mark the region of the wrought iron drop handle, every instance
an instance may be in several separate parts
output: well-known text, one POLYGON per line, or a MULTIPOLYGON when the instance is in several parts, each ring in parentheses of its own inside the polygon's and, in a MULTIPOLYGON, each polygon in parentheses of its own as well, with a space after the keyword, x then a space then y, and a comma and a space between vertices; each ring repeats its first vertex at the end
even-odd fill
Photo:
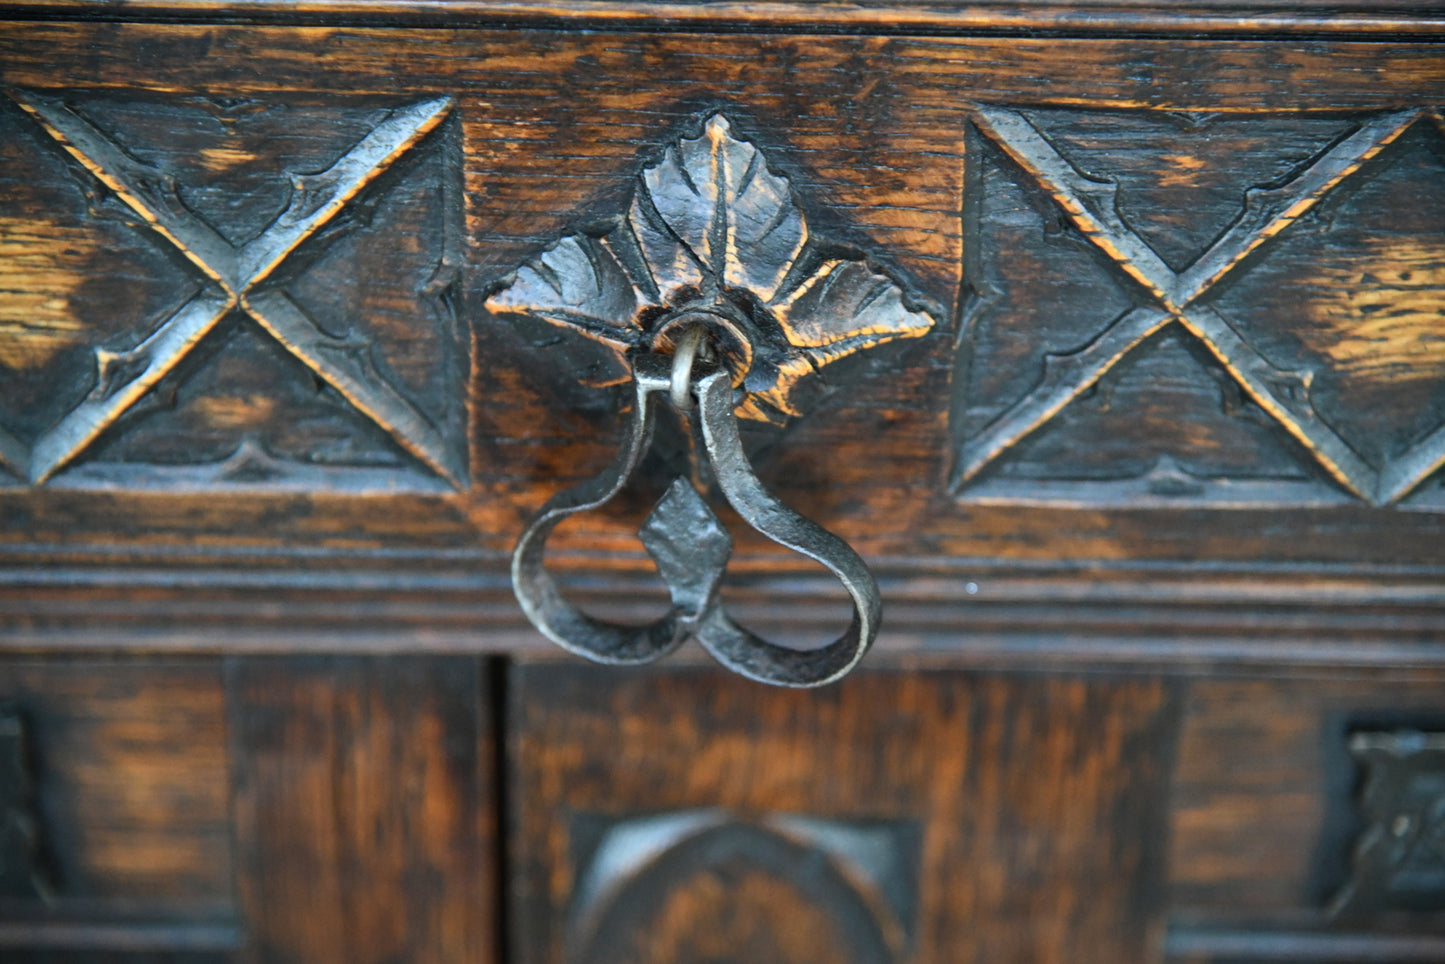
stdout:
POLYGON ((615 462, 599 476, 552 498, 527 525, 515 549, 511 568, 515 592, 524 612, 543 634, 570 651, 602 663, 633 664, 658 659, 693 636, 725 666, 756 681, 792 687, 819 686, 838 679, 856 665, 874 641, 881 615, 881 601, 874 578, 859 555, 837 536, 788 508, 766 490, 753 471, 742 446, 734 413, 734 393, 730 373, 719 366, 691 380, 693 330, 681 338, 673 359, 648 351, 632 357, 635 392, 634 412, 615 462), (717 593, 733 545, 728 533, 686 477, 676 478, 638 531, 671 596, 668 613, 644 626, 622 626, 591 617, 569 602, 542 562, 547 538, 564 518, 603 506, 622 489, 651 443, 654 408, 669 403, 696 419, 713 472, 724 497, 750 526, 774 541, 821 563, 839 579, 853 603, 853 617, 847 630, 829 645, 815 650, 797 650, 766 641, 730 618, 717 593))

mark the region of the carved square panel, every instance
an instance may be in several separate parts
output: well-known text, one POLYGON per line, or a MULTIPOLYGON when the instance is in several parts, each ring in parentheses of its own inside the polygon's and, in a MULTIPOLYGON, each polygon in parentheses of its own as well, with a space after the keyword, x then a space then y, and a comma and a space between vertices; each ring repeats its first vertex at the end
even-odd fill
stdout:
MULTIPOLYGON (((106 263, 86 272, 94 306, 50 304, 51 329, 69 331, 68 369, 41 369, 31 376, 59 386, 42 405, 11 389, 0 426, 16 425, 2 451, 17 481, 71 486, 428 489, 462 484, 466 477, 465 387, 469 352, 453 297, 460 261, 460 151, 448 101, 322 105, 221 97, 125 98, 12 91, 11 96, 28 118, 7 104, 2 121, 25 133, 11 142, 42 185, 59 182, 70 196, 12 195, 2 244, 42 233, 51 209, 77 212, 67 215, 93 234, 99 225, 121 239, 115 249, 148 251, 160 267, 106 263), (116 325, 135 299, 131 291, 154 292, 135 323, 116 325)), ((78 256, 54 245, 31 255, 63 268, 78 256)))
MULTIPOLYGON (((1445 288, 1436 276, 1445 261, 1445 160, 1439 115, 1420 109, 1368 115, 1214 115, 1153 112, 1021 111, 980 107, 965 206, 978 254, 966 264, 972 293, 955 381, 956 492, 966 500, 1106 504, 1391 504, 1421 484, 1445 458, 1445 353, 1440 348, 1445 288)), ((1439 486, 1431 481, 1409 504, 1430 504, 1439 486)))

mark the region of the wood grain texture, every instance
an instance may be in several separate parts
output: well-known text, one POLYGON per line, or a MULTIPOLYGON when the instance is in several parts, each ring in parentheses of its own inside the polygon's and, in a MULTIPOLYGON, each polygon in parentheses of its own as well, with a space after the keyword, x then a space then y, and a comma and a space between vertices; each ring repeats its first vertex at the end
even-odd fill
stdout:
MULTIPOLYGON (((1425 111, 1382 112, 1346 122, 1339 119, 1282 125, 1283 136, 1262 145, 1269 157, 1263 166, 1247 145, 1259 143, 1258 122, 1227 119, 1219 131, 1208 117, 1185 119, 1201 129, 1192 139, 1151 124, 1149 146, 1120 150, 1138 119, 1087 118, 1081 125, 1073 116, 983 107, 975 120, 984 133, 1055 201, 1071 226, 1104 254, 1118 272, 1138 283, 1159 312, 1172 316, 1214 356, 1253 404, 1277 420, 1345 490, 1377 504, 1395 501, 1434 469, 1437 445, 1426 440, 1386 466, 1338 432, 1339 419, 1316 407, 1316 366, 1280 363, 1217 308, 1215 294, 1261 257, 1267 260, 1273 239, 1362 179, 1378 177, 1376 159, 1395 160, 1403 149, 1395 141, 1439 137, 1432 117, 1425 111), (1189 208, 1191 223, 1204 226, 1198 237, 1176 228, 1169 235, 1183 241, 1182 247, 1159 234, 1156 223, 1183 216, 1171 205, 1153 216, 1139 214, 1138 196, 1180 185, 1196 198, 1189 208), (1209 152, 1225 149, 1236 198, 1219 205, 1218 188, 1186 172, 1214 167, 1209 152), (1209 141, 1207 150, 1183 152, 1190 139, 1209 141), (1150 172, 1144 188, 1138 184, 1136 164, 1150 172)), ((1067 353, 1043 354, 1044 375, 1032 392, 971 438, 965 435, 955 484, 963 485, 992 459, 1078 397, 1162 323, 1160 316, 1137 307, 1067 353)), ((1405 350, 1418 356, 1432 339, 1430 318, 1415 307, 1429 299, 1380 286, 1376 308, 1399 321, 1405 350)), ((1365 311, 1357 311, 1344 324, 1353 330, 1368 328, 1365 311)), ((1428 410, 1413 417, 1437 425, 1442 413, 1428 410)), ((981 279, 986 303, 997 298, 997 287, 981 279)), ((1362 332, 1384 360, 1392 350, 1362 332)), ((1224 476, 1214 487, 1253 480, 1224 476)), ((1413 279, 1416 266, 1407 262, 1399 273, 1413 279)), ((1312 279, 1309 285, 1329 288, 1329 282, 1312 279)), ((1421 246, 1433 251, 1433 236, 1421 246)), ((1250 488, 1238 486, 1236 500, 1250 488)), ((1412 239, 1422 232, 1405 228, 1412 239)))
POLYGON ((728 960, 892 962, 908 957, 915 942, 920 831, 912 821, 845 821, 781 815, 758 823, 706 809, 632 818, 580 815, 572 819, 571 840, 579 857, 577 890, 565 940, 569 959, 593 962, 728 960))
POLYGON ((13 952, 13 956, 7 956, 7 962, 12 961, 16 964, 223 964, 230 960, 230 956, 220 953, 190 952, 171 953, 167 952, 154 952, 112 951, 88 949, 79 951, 53 950, 30 950, 13 952))
POLYGON ((1445 167, 1445 136, 1429 121, 1412 126, 1393 147, 1371 162, 1318 209, 1290 228, 1254 267, 1229 280, 1211 301, 1280 368, 1306 373, 1312 404, 1380 476, 1380 498, 1398 498, 1445 458, 1445 436, 1437 435, 1445 412, 1440 385, 1445 372, 1438 343, 1445 278, 1445 193, 1439 189, 1445 167))
POLYGON ((235 0, 197 4, 188 0, 26 0, 15 11, 36 16, 85 18, 291 21, 327 24, 340 17, 359 22, 466 25, 473 22, 550 23, 562 19, 580 26, 648 30, 673 28, 747 31, 774 25, 802 32, 937 32, 1104 33, 1185 34, 1216 33, 1250 36, 1269 34, 1379 35, 1390 34, 1440 35, 1445 23, 1429 0, 1383 5, 1367 0, 1339 3, 1328 0, 1260 0, 1246 5, 1234 0, 1200 0, 1163 4, 1125 0, 980 0, 968 3, 945 3, 934 0, 866 0, 829 4, 826 12, 807 2, 684 2, 664 0, 624 4, 609 0, 576 0, 565 5, 539 0, 290 0, 235 0))
MULTIPOLYGON (((968 104, 1007 101, 1104 110, 1284 111, 1376 111, 1445 99, 1445 77, 1426 46, 1085 39, 751 38, 295 27, 11 23, 4 32, 4 83, 52 91, 54 62, 65 61, 69 84, 98 98, 182 98, 221 91, 267 106, 304 96, 315 107, 453 97, 468 200, 464 267, 479 361, 470 394, 474 487, 455 497, 384 496, 384 512, 360 512, 320 483, 283 495, 217 501, 180 493, 149 497, 122 489, 104 497, 58 490, 3 496, 26 521, 5 531, 14 542, 77 541, 87 531, 134 544, 256 541, 283 548, 339 538, 354 545, 480 545, 505 552, 526 513, 557 486, 595 472, 608 457, 617 422, 616 368, 607 358, 475 315, 475 295, 564 231, 581 212, 609 210, 624 198, 640 166, 703 111, 719 107, 773 159, 808 203, 819 231, 872 252, 948 318, 959 310, 958 284, 967 255, 961 241, 968 104), (557 386, 553 368, 579 374, 597 387, 557 386), (146 48, 142 65, 126 54, 146 48)), ((1324 558, 1435 562, 1435 522, 1376 515, 1295 515, 1283 537, 1234 549, 1210 538, 1217 526, 1198 517, 957 507, 942 493, 948 476, 950 331, 834 376, 845 387, 789 432, 761 432, 748 441, 765 476, 786 500, 875 555, 1064 556, 1071 558, 1324 558), (1328 519, 1331 537, 1315 540, 1316 519, 1328 519), (893 519, 885 531, 868 519, 893 519)), ((600 520, 570 543, 639 556, 625 521, 600 520)), ((221 165, 244 183, 255 171, 238 155, 216 156, 209 201, 233 211, 238 185, 222 189, 221 165)), ((334 263, 324 285, 335 290, 380 256, 356 253, 354 262, 334 263)), ((743 542, 740 554, 777 559, 756 543, 743 542)), ((333 302, 312 290, 311 309, 321 315, 333 302)), ((1129 189, 1152 212, 1166 200, 1129 189)), ((1144 160, 1127 141, 1103 149, 1144 160)), ((251 463, 227 468, 241 475, 268 471, 251 463)), ((377 311, 369 304, 335 307, 345 314, 377 311)), ((1069 275, 1063 263, 1040 267, 1051 275, 1069 275)), ((254 415, 232 405, 219 418, 254 415)))
MULTIPOLYGON (((437 295, 473 323, 468 487, 454 493, 352 493, 310 476, 281 492, 209 498, 207 477, 153 491, 14 487, 0 495, 4 558, 22 573, 39 557, 87 567, 117 560, 171 560, 292 572, 319 553, 389 583, 395 608, 410 604, 389 558, 421 559, 446 580, 475 566, 497 567, 529 513, 556 489, 597 472, 610 458, 620 421, 617 365, 604 351, 563 343, 549 327, 502 324, 481 311, 481 295, 587 215, 618 211, 642 170, 680 133, 720 110, 788 176, 820 234, 876 256, 888 273, 940 311, 937 333, 827 368, 833 390, 792 427, 760 427, 745 440, 764 480, 788 503, 856 544, 879 568, 939 575, 1066 561, 1093 569, 1118 567, 1121 591, 1160 583, 1127 567, 1207 562, 1237 571, 1299 564, 1305 584, 1337 565, 1370 565, 1385 596, 1394 566, 1439 570, 1442 527, 1439 482, 1427 480, 1408 514, 1305 498, 1284 509, 1188 509, 1189 472, 1166 470, 1110 502, 1092 495, 1046 509, 1003 502, 960 506, 948 491, 958 439, 950 425, 956 337, 976 302, 965 268, 983 254, 964 243, 974 159, 1005 164, 968 126, 979 105, 1031 114, 1089 169, 1124 176, 1123 209, 1155 243, 1172 231, 1182 197, 1203 198, 1197 231, 1169 253, 1178 263, 1229 215, 1237 182, 1165 157, 1211 162, 1220 154, 1174 149, 1201 132, 1225 138, 1254 181, 1308 149, 1315 126, 1445 102, 1445 73, 1435 46, 1405 43, 1180 38, 867 36, 484 29, 387 29, 365 26, 31 21, 9 21, 0 37, 6 88, 54 97, 59 63, 72 96, 102 103, 193 103, 208 96, 342 113, 450 97, 452 118, 434 134, 455 137, 466 202, 460 281, 437 295), (1283 132, 1279 157, 1264 144, 1272 123, 1283 132), (1180 183, 1149 186, 1159 169, 1180 183), (1106 118, 1125 118, 1111 141, 1106 118)), ((1005 221, 1039 194, 1010 188, 989 229, 1007 256, 990 260, 1019 318, 1065 306, 1079 313, 1045 332, 1055 353, 1097 333, 1095 315, 1076 304, 1101 298, 1098 326, 1132 312, 1140 285, 1065 239, 1067 219, 1043 242, 1005 221), (1033 270, 1071 283, 1029 285, 1033 270)), ((1136 372, 1136 388, 1162 372, 1178 390, 1163 402, 1191 405, 1183 432, 1155 418, 1139 450, 1109 449, 1134 467, 1185 448, 1176 435, 1212 448, 1200 471, 1284 471, 1287 464, 1246 403, 1243 419, 1211 412, 1209 365, 1194 372, 1172 347, 1136 372)), ((380 272, 378 247, 347 249, 344 238, 308 293, 308 311, 385 315, 397 307, 391 296, 349 301, 361 277, 380 272)), ((636 571, 647 564, 631 535, 637 519, 601 517, 560 536, 562 562, 636 571)), ((218 220, 237 212, 239 186, 262 182, 245 146, 211 157, 204 203, 218 220)), ((221 398, 179 396, 178 416, 259 425, 260 409, 237 401, 263 392, 241 385, 221 398)), ((1001 406, 1025 390, 1026 353, 1004 343, 991 347, 1001 406)), ((793 563, 741 532, 738 562, 758 570, 792 571, 793 563)), ((395 223, 427 232, 424 197, 402 193, 395 223)), ((1104 355, 1139 344, 1161 319, 1145 314, 1104 355)), ((420 386, 428 378, 419 341, 397 371, 420 386)), ((275 467, 253 458, 224 471, 263 475, 275 467)), ((40 145, 47 164, 70 164, 54 145, 40 145)), ((47 619, 42 600, 16 626, 47 619)), ((1080 473, 1108 474, 1090 452, 1080 473)))
POLYGON ((4 458, 8 481, 27 477, 31 450, 45 433, 82 402, 97 385, 93 346, 111 341, 140 342, 159 320, 172 314, 197 292, 184 261, 172 250, 130 227, 124 210, 103 203, 101 187, 7 97, 0 100, 0 141, 4 155, 0 202, 5 257, 0 260, 4 297, 0 299, 0 361, 5 373, 0 426, 11 441, 4 458))
POLYGON ((24 716, 32 743, 38 814, 47 852, 43 856, 54 893, 61 902, 139 906, 179 915, 224 909, 231 899, 232 851, 228 819, 229 804, 224 716, 218 661, 150 663, 95 658, 71 661, 6 661, 0 668, 0 701, 24 716))
MULTIPOLYGON (((36 440, 17 472, 35 484, 46 481, 141 401, 153 401, 162 381, 230 314, 245 314, 314 372, 315 376, 392 435, 396 442, 456 484, 463 474, 460 455, 439 430, 460 401, 455 380, 445 380, 431 419, 422 415, 383 370, 389 339, 377 338, 377 319, 315 318, 272 278, 293 275, 325 252, 306 242, 318 234, 331 241, 371 221, 378 198, 360 196, 442 121, 450 105, 444 98, 368 111, 353 110, 328 117, 317 111, 273 109, 237 98, 197 98, 181 103, 98 103, 12 90, 9 95, 95 179, 87 190, 111 198, 139 224, 155 231, 199 272, 171 314, 154 320, 141 337, 94 343, 93 387, 36 440), (300 137, 283 134, 295 123, 328 130, 324 136, 300 137), (257 171, 257 151, 266 153, 257 171)), ((451 275, 448 208, 457 213, 455 191, 436 191, 429 243, 437 250, 422 262, 423 279, 402 286, 408 295, 426 295, 430 277, 445 287, 451 275)), ((443 308, 441 372, 459 373, 456 319, 443 308)), ((389 327, 427 330, 426 309, 415 304, 389 327)), ((239 444, 283 464, 253 433, 239 444)), ((304 453, 325 464, 336 461, 336 452, 304 453)), ((426 214, 424 194, 411 213, 426 214)), ((432 183, 444 186, 450 178, 444 170, 432 183)), ((223 462, 203 450, 198 461, 223 462)), ((224 414, 212 428, 226 430, 224 414)), ((455 156, 441 151, 443 163, 455 156)))
POLYGON ((234 658, 226 664, 226 687, 236 799, 238 897, 250 931, 242 960, 275 962, 494 961, 494 776, 490 718, 484 699, 487 675, 477 658, 394 659, 234 658))
POLYGON ((1351 730, 1399 726, 1427 728, 1439 723, 1445 703, 1445 676, 1432 672, 1381 671, 1368 674, 1327 673, 1274 680, 1240 678, 1197 681, 1191 684, 1182 723, 1177 770, 1174 778, 1170 871, 1171 903, 1178 917, 1191 921, 1272 923, 1285 929, 1323 923, 1327 905, 1346 880, 1357 817, 1353 797, 1359 775, 1346 747, 1351 730))
MULTIPOLYGON (((1154 939, 1163 842, 1160 792, 1167 777, 1173 703, 1169 687, 1154 677, 1128 680, 957 674, 859 674, 822 693, 772 692, 710 672, 634 673, 525 663, 513 673, 510 753, 517 780, 511 801, 517 832, 513 861, 518 960, 537 963, 568 960, 564 937, 586 859, 579 850, 578 814, 607 818, 720 811, 754 828, 790 815, 820 821, 907 822, 921 827, 921 860, 916 870, 916 941, 895 959, 921 962, 958 960, 1111 961, 1149 959, 1154 939)), ((673 941, 709 940, 701 928, 713 924, 741 937, 750 917, 742 909, 774 901, 791 902, 809 887, 805 860, 768 875, 754 863, 684 871, 646 907, 657 929, 628 932, 641 953, 655 953, 673 941)), ((823 941, 836 939, 825 914, 808 918, 823 941)), ((785 927, 769 939, 785 942, 785 927)))

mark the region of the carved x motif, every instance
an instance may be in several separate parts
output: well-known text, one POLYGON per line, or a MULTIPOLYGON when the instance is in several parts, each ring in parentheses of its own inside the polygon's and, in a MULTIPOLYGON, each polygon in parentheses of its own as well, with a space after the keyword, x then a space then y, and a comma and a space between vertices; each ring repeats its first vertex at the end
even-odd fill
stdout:
POLYGON ((325 171, 293 177, 291 202, 266 231, 244 244, 234 245, 182 203, 173 177, 133 158, 58 98, 11 90, 11 97, 102 183, 202 272, 205 286, 138 345, 123 352, 96 349, 97 382, 93 391, 24 454, 18 444, 0 445, 0 457, 39 484, 65 465, 178 364, 221 319, 234 310, 245 312, 294 355, 418 457, 456 485, 465 472, 433 424, 377 371, 366 338, 333 336, 316 325, 284 291, 263 286, 295 249, 334 219, 344 206, 446 117, 451 101, 443 97, 397 109, 325 171))
POLYGON ((1371 502, 1384 505, 1401 497, 1445 460, 1445 425, 1379 471, 1365 462, 1343 438, 1315 412, 1309 396, 1313 372, 1281 369, 1262 356, 1219 312, 1200 299, 1243 260, 1311 208, 1333 188, 1403 134, 1425 111, 1413 110, 1379 115, 1327 150, 1288 183, 1275 188, 1255 188, 1247 192, 1244 214, 1186 270, 1175 272, 1121 218, 1115 205, 1117 184, 1084 177, 1021 113, 1001 108, 980 107, 974 119, 981 130, 1049 192, 1083 234, 1152 295, 1158 306, 1137 308, 1117 320, 1091 343, 1073 354, 1046 356, 1043 380, 1036 388, 964 445, 956 484, 963 484, 1008 447, 1054 415, 1154 332, 1175 320, 1200 340, 1258 403, 1309 449, 1326 470, 1346 488, 1371 502))

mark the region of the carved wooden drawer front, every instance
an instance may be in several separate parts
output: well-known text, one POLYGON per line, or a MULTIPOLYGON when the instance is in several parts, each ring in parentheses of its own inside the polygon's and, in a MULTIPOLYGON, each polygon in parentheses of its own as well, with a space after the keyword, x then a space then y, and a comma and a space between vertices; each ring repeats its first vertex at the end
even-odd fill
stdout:
MULTIPOLYGON (((735 281, 763 299, 814 297, 808 274, 832 258, 859 259, 892 283, 908 336, 858 355, 809 328, 806 304, 779 301, 759 310, 794 313, 789 338, 817 341, 798 371, 749 384, 750 448, 780 493, 879 558, 981 556, 1122 557, 1431 562, 1437 544, 1442 364, 1437 338, 1445 210, 1440 57, 1430 44, 1299 41, 680 36, 654 33, 10 23, 2 35, 5 298, 0 343, 5 501, 28 520, 6 537, 182 544, 245 539, 266 548, 333 539, 406 547, 507 550, 522 512, 604 460, 624 398, 618 349, 584 337, 607 312, 644 316, 667 285, 633 303, 612 231, 639 194, 639 175, 714 117, 755 155, 780 219, 796 206, 807 227, 784 252, 737 237, 735 281), (1258 538, 1220 546, 1207 520, 1246 524, 1261 509, 1276 523, 1258 538)), ((626 521, 585 522, 572 544, 619 545, 626 521)))

